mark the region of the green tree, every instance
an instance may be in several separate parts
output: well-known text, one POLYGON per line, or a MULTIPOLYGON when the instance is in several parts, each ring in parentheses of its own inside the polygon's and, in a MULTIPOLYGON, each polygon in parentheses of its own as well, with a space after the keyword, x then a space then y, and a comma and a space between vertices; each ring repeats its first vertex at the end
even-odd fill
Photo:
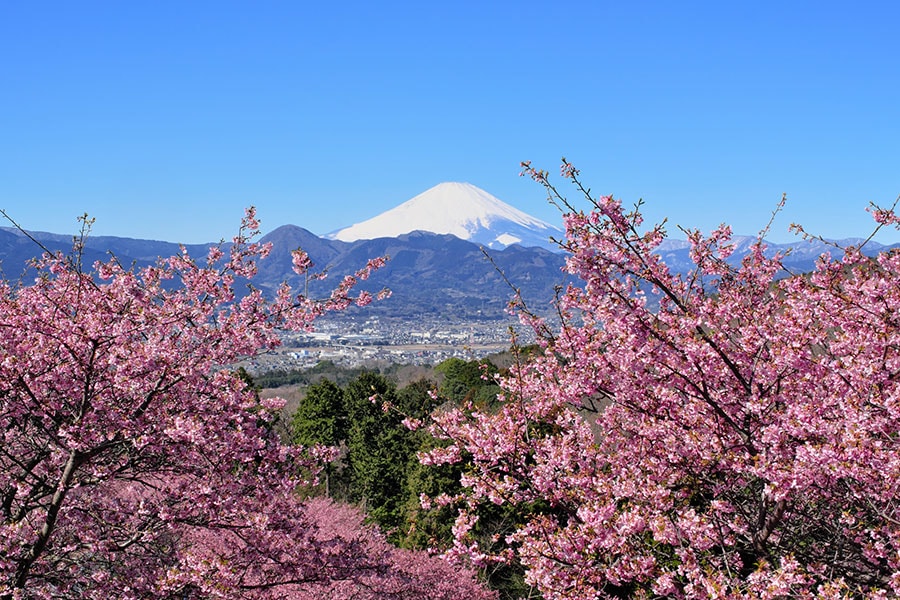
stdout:
MULTIPOLYGON (((319 444, 327 446, 339 446, 347 440, 347 415, 344 403, 344 393, 336 384, 326 379, 309 387, 303 400, 291 419, 290 433, 292 442, 299 445, 310 446, 319 444)), ((325 495, 334 498, 342 498, 346 495, 347 487, 340 462, 336 461, 326 465, 324 471, 325 495)))
POLYGON ((445 401, 441 398, 436 399, 432 397, 432 393, 437 387, 434 381, 427 379, 420 379, 410 383, 398 390, 396 397, 396 407, 403 416, 418 419, 427 417, 438 406, 445 401))
POLYGON ((344 404, 344 395, 342 390, 332 381, 326 379, 309 387, 303 400, 293 416, 291 422, 291 436, 294 443, 308 446, 318 444, 336 446, 347 440, 347 416, 344 404))
POLYGON ((454 357, 442 362, 435 367, 435 371, 445 376, 439 387, 441 396, 458 404, 465 400, 472 400, 481 405, 490 405, 494 403, 496 395, 501 390, 490 377, 499 372, 496 366, 488 359, 467 361, 454 357))
POLYGON ((396 405, 397 393, 395 386, 383 376, 375 373, 365 373, 349 383, 345 390, 345 400, 349 417, 348 440, 348 458, 351 484, 350 499, 363 503, 370 519, 379 524, 391 539, 397 540, 397 531, 403 522, 403 506, 408 496, 406 480, 410 461, 415 450, 409 430, 402 423, 403 418, 398 411, 384 408, 396 405))

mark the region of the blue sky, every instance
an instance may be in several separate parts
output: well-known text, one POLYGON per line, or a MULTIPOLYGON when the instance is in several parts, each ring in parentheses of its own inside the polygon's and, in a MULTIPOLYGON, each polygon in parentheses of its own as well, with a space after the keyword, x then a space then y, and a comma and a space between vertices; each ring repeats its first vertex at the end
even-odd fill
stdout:
MULTIPOLYGON (((628 204, 643 197, 648 218, 706 230, 726 221, 739 233, 757 233, 784 192, 789 202, 770 237, 785 242, 791 220, 827 237, 866 236, 872 227, 864 209, 870 201, 888 206, 900 193, 900 4, 891 2, 468 2, 217 2, 62 2, 4 3, 0 9, 0 205, 27 228, 69 234, 84 211, 97 219, 94 233, 189 242, 213 241, 233 235, 245 205, 257 205, 265 231, 290 222, 321 234, 378 214, 442 181, 467 181, 536 216, 558 224, 560 217, 537 185, 518 176, 522 159, 556 173, 561 155, 575 163, 594 192, 614 194, 628 204)), ((898 232, 889 232, 881 241, 900 241, 898 232)))

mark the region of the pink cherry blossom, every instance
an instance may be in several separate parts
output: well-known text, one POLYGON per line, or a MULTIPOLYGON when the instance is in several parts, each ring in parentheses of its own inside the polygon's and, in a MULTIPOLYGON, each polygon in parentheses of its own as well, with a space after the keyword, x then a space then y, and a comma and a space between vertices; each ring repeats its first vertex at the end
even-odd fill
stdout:
POLYGON ((313 483, 320 467, 335 456, 336 449, 291 447, 282 443, 271 426, 283 400, 260 400, 229 365, 277 346, 279 329, 308 329, 317 317, 360 301, 353 293, 354 282, 384 263, 371 260, 357 276, 342 280, 327 300, 315 301, 282 286, 272 301, 256 290, 236 290, 235 281, 253 275, 269 248, 252 240, 257 234, 255 212, 250 208, 228 251, 214 247, 201 265, 185 251, 143 269, 126 270, 114 261, 95 265, 94 273, 81 272, 78 261, 59 255, 45 255, 37 264, 39 275, 32 285, 15 286, 0 281, 0 599, 103 598, 283 598, 342 597, 375 598, 489 598, 467 572, 451 572, 445 564, 427 556, 391 550, 376 531, 363 526, 357 512, 301 501, 296 490, 313 483))
MULTIPOLYGON (((485 413, 466 408, 436 413, 430 430, 450 445, 422 456, 425 462, 467 461, 464 496, 452 556, 467 556, 478 564, 515 560, 526 568, 526 579, 548 600, 618 597, 725 598, 883 598, 900 596, 900 285, 900 252, 886 252, 870 259, 857 247, 822 256, 813 274, 792 275, 765 249, 765 229, 741 263, 727 262, 734 247, 727 225, 707 236, 688 230, 695 270, 684 275, 671 272, 654 251, 666 233, 662 224, 644 229, 639 206, 628 212, 612 197, 594 197, 582 184, 577 170, 564 161, 562 174, 588 202, 589 214, 570 202, 542 172, 523 162, 524 173, 546 187, 552 202, 565 210, 567 271, 583 280, 560 297, 557 309, 563 322, 555 330, 520 307, 523 322, 533 327, 543 351, 531 361, 514 366, 503 382, 502 408, 485 413), (519 508, 521 522, 503 544, 489 544, 472 534, 480 505, 510 504, 519 508)), ((898 224, 893 208, 872 210, 878 226, 898 224)))

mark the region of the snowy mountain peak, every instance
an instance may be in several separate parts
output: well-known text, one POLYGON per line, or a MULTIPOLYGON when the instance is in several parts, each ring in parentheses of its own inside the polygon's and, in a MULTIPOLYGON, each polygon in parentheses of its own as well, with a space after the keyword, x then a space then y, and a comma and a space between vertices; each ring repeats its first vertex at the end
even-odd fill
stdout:
POLYGON ((561 230, 507 204, 485 191, 469 183, 445 182, 431 188, 396 207, 367 220, 331 233, 326 237, 343 241, 352 241, 385 237, 395 237, 418 230, 439 234, 448 234, 493 248, 501 248, 516 243, 526 246, 541 246, 550 248, 549 237, 559 235, 561 230))

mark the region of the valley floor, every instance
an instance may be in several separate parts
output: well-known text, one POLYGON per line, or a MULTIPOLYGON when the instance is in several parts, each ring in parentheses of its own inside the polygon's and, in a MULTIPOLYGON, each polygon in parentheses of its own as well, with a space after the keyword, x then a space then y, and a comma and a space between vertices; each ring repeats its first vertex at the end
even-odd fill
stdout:
MULTIPOLYGON (((252 375, 275 370, 289 370, 310 368, 323 361, 330 361, 343 367, 355 367, 381 363, 420 365, 433 365, 452 357, 469 360, 508 350, 511 344, 509 326, 516 324, 512 318, 506 321, 456 322, 439 318, 427 318, 415 321, 372 317, 367 319, 322 321, 313 333, 286 333, 283 337, 283 346, 275 351, 258 356, 243 365, 252 375)), ((524 339, 520 336, 519 343, 526 343, 530 338, 524 339)))

